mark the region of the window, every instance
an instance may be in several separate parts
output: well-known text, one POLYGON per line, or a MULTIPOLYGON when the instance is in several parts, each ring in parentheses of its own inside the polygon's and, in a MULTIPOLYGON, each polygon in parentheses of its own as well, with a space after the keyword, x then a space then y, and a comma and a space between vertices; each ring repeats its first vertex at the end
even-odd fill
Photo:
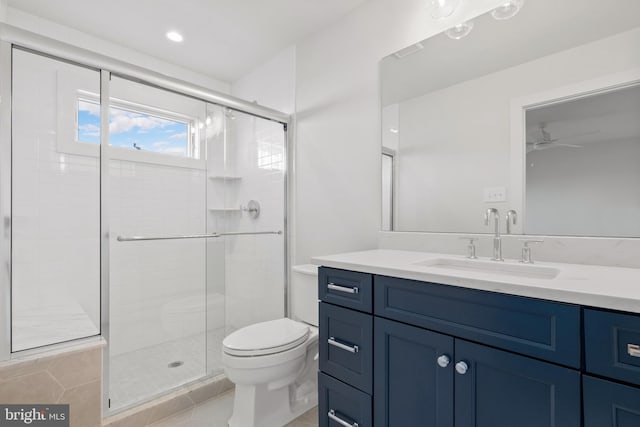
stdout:
POLYGON ((258 168, 262 169, 278 171, 284 171, 284 153, 283 151, 284 147, 282 142, 274 142, 267 140, 258 140, 257 145, 257 164, 258 168))
MULTIPOLYGON (((185 118, 171 117, 170 113, 162 114, 148 112, 149 107, 141 106, 123 106, 124 102, 114 102, 112 99, 109 119, 110 137, 110 145, 131 150, 151 152, 182 157, 198 158, 198 150, 195 143, 196 139, 196 126, 191 125, 196 121, 185 118)), ((98 101, 80 97, 77 102, 77 136, 76 141, 80 143, 95 144, 100 144, 100 106, 98 101)))

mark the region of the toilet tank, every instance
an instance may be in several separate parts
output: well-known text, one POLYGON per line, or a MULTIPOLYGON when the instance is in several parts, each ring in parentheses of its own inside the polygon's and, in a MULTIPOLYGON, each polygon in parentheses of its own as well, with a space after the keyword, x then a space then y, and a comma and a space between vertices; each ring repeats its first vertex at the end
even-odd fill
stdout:
POLYGON ((292 267, 290 290, 291 292, 291 310, 292 318, 315 326, 318 326, 318 280, 318 265, 305 264, 303 265, 297 265, 292 267))

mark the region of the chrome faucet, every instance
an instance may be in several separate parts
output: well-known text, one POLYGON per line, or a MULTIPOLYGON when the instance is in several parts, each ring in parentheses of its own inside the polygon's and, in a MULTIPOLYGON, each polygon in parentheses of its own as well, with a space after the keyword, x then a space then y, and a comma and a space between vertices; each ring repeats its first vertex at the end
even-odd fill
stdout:
POLYGON ((504 261, 502 254, 502 250, 500 230, 500 218, 499 211, 494 208, 489 208, 485 213, 484 219, 485 225, 489 226, 489 221, 492 214, 494 217, 494 222, 495 232, 493 240, 493 256, 490 260, 497 261, 504 261))
POLYGON ((517 225, 517 212, 514 210, 509 210, 506 215, 506 234, 511 234, 511 225, 517 225))

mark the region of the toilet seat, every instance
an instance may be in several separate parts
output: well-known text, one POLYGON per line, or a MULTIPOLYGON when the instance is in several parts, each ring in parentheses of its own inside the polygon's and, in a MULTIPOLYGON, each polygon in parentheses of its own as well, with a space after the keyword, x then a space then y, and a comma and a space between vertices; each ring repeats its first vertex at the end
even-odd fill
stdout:
POLYGON ((286 318, 263 322, 251 325, 240 329, 227 336, 223 341, 223 349, 224 353, 234 356, 243 357, 253 357, 270 355, 286 351, 299 346, 305 342, 309 335, 309 325, 286 318))

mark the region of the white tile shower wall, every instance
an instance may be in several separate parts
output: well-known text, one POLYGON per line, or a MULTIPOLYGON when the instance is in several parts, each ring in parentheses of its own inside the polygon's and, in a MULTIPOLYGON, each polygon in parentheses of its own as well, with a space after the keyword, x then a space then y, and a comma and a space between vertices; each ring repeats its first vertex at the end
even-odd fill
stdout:
POLYGON ((463 3, 461 8, 451 18, 439 21, 433 20, 423 0, 411 0, 400 2, 392 0, 372 0, 366 2, 336 23, 300 42, 296 49, 296 161, 296 263, 308 262, 309 258, 315 255, 374 248, 377 243, 377 233, 380 227, 380 119, 378 63, 384 56, 441 31, 457 23, 478 15, 500 4, 501 0, 481 0, 463 3))
POLYGON ((181 240, 138 242, 117 242, 116 236, 203 234, 206 229, 206 172, 203 170, 112 160, 110 170, 111 267, 111 345, 111 354, 116 355, 204 332, 206 317, 206 242, 202 240, 181 240))
POLYGON ((12 232, 12 285, 13 351, 82 337, 99 333, 100 315, 99 293, 100 289, 99 217, 100 211, 99 164, 97 159, 59 152, 59 117, 74 117, 60 101, 69 93, 59 83, 63 77, 74 81, 73 91, 80 89, 95 91, 99 89, 99 74, 94 71, 59 62, 22 51, 15 51, 13 55, 14 65, 12 134, 12 232))
MULTIPOLYGON (((229 129, 228 138, 229 168, 243 178, 226 186, 226 206, 245 205, 253 198, 261 204, 260 218, 252 219, 245 213, 227 213, 228 230, 282 230, 284 226, 284 216, 285 212, 283 164, 277 155, 284 149, 283 128, 278 124, 238 114, 229 129), (258 167, 258 154, 260 150, 263 157, 260 161, 264 169, 258 167), (275 164, 268 165, 270 158, 275 164)), ((284 236, 260 236, 227 237, 226 260, 227 323, 229 332, 252 323, 283 317, 284 312, 284 236)), ((289 113, 294 112, 295 92, 295 47, 289 47, 232 85, 232 95, 249 100, 289 113)))
MULTIPOLYGON (((281 155, 284 145, 283 127, 277 123, 237 113, 232 125, 234 138, 228 141, 230 151, 234 151, 237 159, 235 170, 242 179, 227 189, 229 199, 237 201, 246 207, 249 200, 259 201, 261 210, 258 218, 251 218, 247 212, 227 214, 227 227, 229 231, 261 231, 284 230, 284 159, 281 155), (263 165, 265 155, 274 161, 263 165)), ((284 313, 284 235, 256 235, 250 236, 227 237, 225 263, 227 306, 226 315, 228 331, 258 322, 282 317, 284 313)))

